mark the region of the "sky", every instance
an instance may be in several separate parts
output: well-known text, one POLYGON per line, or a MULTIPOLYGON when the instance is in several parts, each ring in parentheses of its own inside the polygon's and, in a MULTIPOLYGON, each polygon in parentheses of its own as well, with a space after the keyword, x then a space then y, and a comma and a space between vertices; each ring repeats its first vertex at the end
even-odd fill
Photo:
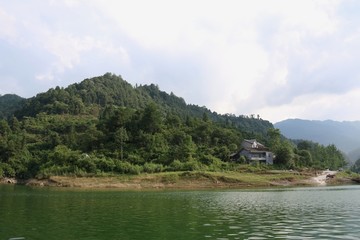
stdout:
POLYGON ((290 118, 348 121, 360 120, 360 1, 352 0, 193 0, 133 0, 129 1, 117 0, 0 0, 0 94, 15 94, 28 98, 57 86, 65 87, 73 83, 110 72, 121 76, 131 84, 157 84, 162 90, 184 98, 187 103, 205 106, 215 112, 225 114, 247 115, 254 114, 273 123, 290 118))

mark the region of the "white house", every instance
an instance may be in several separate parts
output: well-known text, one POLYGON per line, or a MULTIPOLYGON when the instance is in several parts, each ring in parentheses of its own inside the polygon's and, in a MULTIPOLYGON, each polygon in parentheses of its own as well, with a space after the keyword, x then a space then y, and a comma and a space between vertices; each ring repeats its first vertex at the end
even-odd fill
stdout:
POLYGON ((240 151, 230 156, 233 160, 239 159, 242 155, 246 158, 249 163, 260 163, 273 164, 274 154, 266 147, 262 144, 256 141, 256 139, 251 139, 253 140, 245 140, 242 142, 240 151))

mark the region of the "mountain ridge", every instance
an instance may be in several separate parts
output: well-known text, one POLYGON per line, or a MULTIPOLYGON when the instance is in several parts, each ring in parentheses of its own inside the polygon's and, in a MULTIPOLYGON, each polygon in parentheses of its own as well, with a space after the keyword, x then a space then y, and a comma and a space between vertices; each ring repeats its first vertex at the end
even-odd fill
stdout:
POLYGON ((357 160, 360 156, 360 121, 349 121, 321 120, 308 120, 296 118, 297 119, 289 119, 275 123, 274 127, 279 129, 285 137, 292 139, 301 139, 315 141, 325 145, 334 144, 341 150, 348 155, 351 161, 357 160))
POLYGON ((115 105, 121 107, 128 107, 136 109, 144 109, 150 101, 157 104, 168 114, 172 113, 178 115, 184 119, 188 116, 202 118, 205 114, 210 119, 220 123, 232 125, 242 130, 250 133, 254 132, 262 135, 266 135, 268 129, 273 127, 272 123, 266 120, 243 116, 236 116, 233 114, 219 114, 205 107, 201 107, 193 104, 187 104, 183 98, 177 96, 173 93, 170 94, 160 90, 156 84, 133 86, 121 77, 111 73, 103 74, 105 75, 85 79, 81 82, 72 84, 64 88, 57 87, 49 89, 48 91, 40 93, 33 97, 25 100, 23 106, 15 111, 13 111, 15 116, 20 119, 24 117, 33 117, 42 112, 49 114, 79 114, 90 111, 96 105, 103 108, 108 105, 115 105))

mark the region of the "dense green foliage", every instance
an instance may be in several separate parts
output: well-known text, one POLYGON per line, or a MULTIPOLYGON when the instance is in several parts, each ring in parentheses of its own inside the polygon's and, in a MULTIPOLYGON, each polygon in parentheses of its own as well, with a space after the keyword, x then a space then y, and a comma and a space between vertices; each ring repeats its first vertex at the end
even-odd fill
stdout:
POLYGON ((226 167, 224 161, 228 159, 229 154, 237 149, 243 138, 240 131, 232 127, 223 127, 214 122, 190 117, 183 121, 175 115, 164 115, 155 104, 150 104, 142 110, 135 110, 128 108, 110 106, 101 111, 99 118, 89 115, 50 114, 41 113, 34 117, 28 117, 19 122, 15 117, 9 124, 2 119, 0 128, 1 142, 1 167, 3 175, 21 177, 59 175, 73 173, 79 175, 87 173, 113 172, 122 173, 158 172, 166 170, 194 170, 203 169, 216 170, 226 167))
POLYGON ((272 150, 276 154, 275 163, 289 168, 306 168, 327 169, 327 168, 336 170, 346 165, 347 163, 343 154, 335 145, 330 145, 326 146, 316 143, 310 141, 300 140, 296 140, 290 141, 281 137, 280 129, 269 129, 268 133, 269 145, 272 150))
POLYGON ((333 144, 326 146, 310 141, 300 140, 302 141, 297 141, 297 147, 295 150, 296 155, 295 161, 296 165, 300 166, 309 167, 313 167, 321 169, 330 168, 328 169, 337 170, 345 166, 347 163, 343 154, 337 147, 333 144))
POLYGON ((24 101, 24 99, 16 95, 12 94, 5 94, 7 95, 0 96, 0 119, 7 119, 13 115, 15 111, 19 110, 21 108, 24 101))
POLYGON ((72 174, 81 175, 109 173, 136 174, 143 172, 151 173, 165 171, 204 170, 215 171, 235 168, 236 164, 229 162, 229 155, 239 149, 243 138, 255 138, 271 147, 277 156, 277 165, 288 167, 300 166, 333 167, 341 166, 339 151, 333 146, 325 147, 313 144, 311 148, 296 147, 286 140, 282 139, 279 131, 273 128, 270 122, 255 117, 237 117, 233 115, 221 115, 199 106, 186 104, 182 98, 160 91, 156 85, 133 87, 119 76, 107 73, 103 76, 85 80, 78 84, 73 84, 66 88, 57 87, 25 101, 24 106, 9 120, 0 120, 0 176, 24 178, 72 174))

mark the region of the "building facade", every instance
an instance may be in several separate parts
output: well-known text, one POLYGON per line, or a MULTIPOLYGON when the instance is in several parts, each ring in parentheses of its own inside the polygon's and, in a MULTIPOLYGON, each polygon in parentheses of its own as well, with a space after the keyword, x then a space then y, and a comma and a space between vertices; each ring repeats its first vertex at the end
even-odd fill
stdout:
POLYGON ((266 147, 262 144, 256 141, 256 139, 251 139, 253 140, 245 140, 242 142, 240 151, 230 156, 231 159, 236 161, 237 160, 242 156, 246 158, 248 163, 258 163, 273 164, 274 156, 274 154, 266 147))

